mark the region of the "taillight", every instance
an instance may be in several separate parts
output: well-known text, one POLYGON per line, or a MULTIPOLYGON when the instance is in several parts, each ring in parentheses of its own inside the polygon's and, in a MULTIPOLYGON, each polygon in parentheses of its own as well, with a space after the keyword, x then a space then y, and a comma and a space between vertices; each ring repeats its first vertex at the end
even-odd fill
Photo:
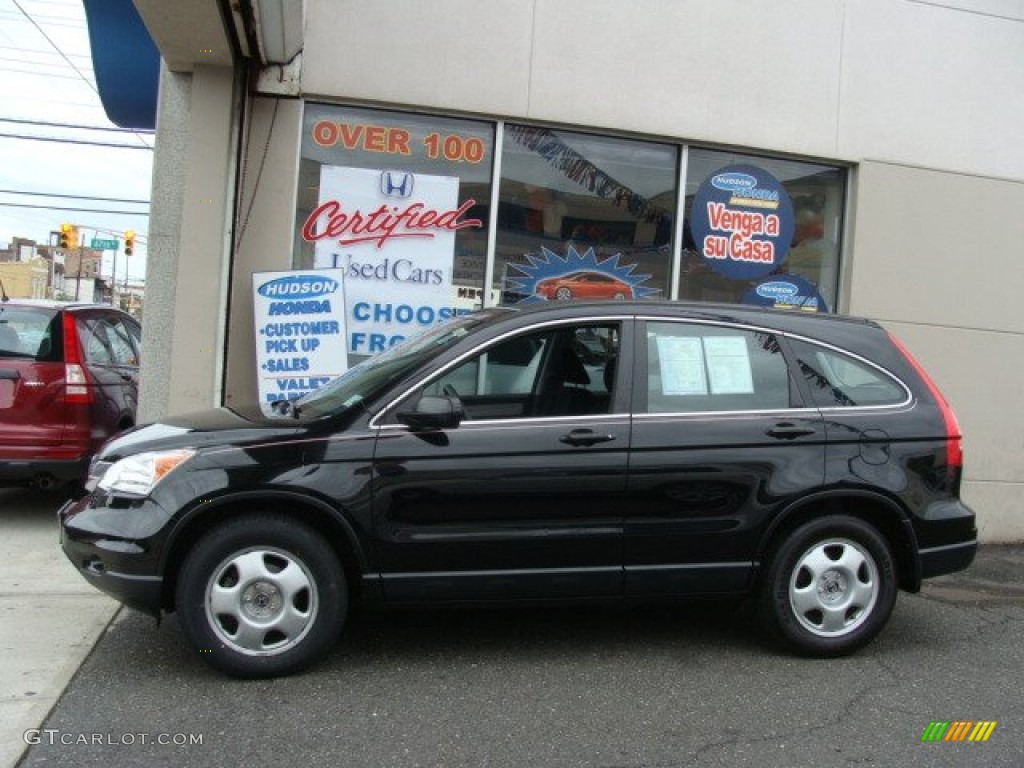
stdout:
POLYGON ((82 364, 78 333, 75 319, 70 312, 63 312, 63 338, 65 369, 65 402, 75 404, 89 404, 92 400, 92 392, 88 375, 82 364))
POLYGON ((958 469, 962 467, 963 459, 961 434, 955 414, 946 400, 930 377, 900 341, 890 333, 889 337, 897 348, 913 368, 924 383, 938 406, 943 419, 946 439, 946 467, 958 469))

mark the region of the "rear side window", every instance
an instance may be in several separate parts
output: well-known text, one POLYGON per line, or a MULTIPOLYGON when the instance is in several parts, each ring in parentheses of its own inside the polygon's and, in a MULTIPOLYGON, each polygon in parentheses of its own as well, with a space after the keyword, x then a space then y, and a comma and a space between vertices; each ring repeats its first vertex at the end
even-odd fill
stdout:
POLYGON ((118 317, 106 317, 86 316, 78 318, 78 328, 87 362, 91 364, 102 365, 133 366, 138 364, 136 353, 128 331, 118 317))
POLYGON ((646 412, 651 413, 670 413, 767 410, 785 409, 791 406, 790 383, 786 361, 774 335, 739 329, 670 322, 650 322, 647 326, 647 351, 646 412))
POLYGON ((817 406, 822 408, 892 405, 903 403, 909 396, 902 385, 878 368, 834 350, 805 342, 791 339, 790 344, 797 358, 797 364, 817 406))
POLYGON ((4 306, 0 308, 0 358, 19 358, 41 362, 60 362, 62 358, 62 341, 58 319, 59 315, 52 310, 41 308, 4 306))

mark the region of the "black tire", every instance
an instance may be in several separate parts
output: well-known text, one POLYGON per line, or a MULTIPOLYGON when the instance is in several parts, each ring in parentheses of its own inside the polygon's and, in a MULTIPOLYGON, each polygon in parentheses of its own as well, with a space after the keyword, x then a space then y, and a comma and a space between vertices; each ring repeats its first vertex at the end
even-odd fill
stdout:
POLYGON ((323 658, 339 637, 347 614, 348 598, 346 579, 339 560, 324 538, 307 526, 288 517, 266 513, 235 518, 207 532, 187 555, 180 570, 176 592, 176 608, 183 631, 202 659, 226 674, 241 678, 263 678, 292 674, 323 658))
POLYGON ((762 625, 773 639, 804 655, 819 657, 834 657, 851 653, 873 640, 885 625, 894 607, 897 593, 897 576, 891 551, 884 537, 872 526, 858 518, 836 515, 813 520, 800 526, 780 541, 771 556, 758 588, 757 604, 762 625))
POLYGON ((572 291, 568 287, 562 286, 557 289, 555 293, 555 298, 558 300, 565 301, 572 300, 573 296, 572 291))

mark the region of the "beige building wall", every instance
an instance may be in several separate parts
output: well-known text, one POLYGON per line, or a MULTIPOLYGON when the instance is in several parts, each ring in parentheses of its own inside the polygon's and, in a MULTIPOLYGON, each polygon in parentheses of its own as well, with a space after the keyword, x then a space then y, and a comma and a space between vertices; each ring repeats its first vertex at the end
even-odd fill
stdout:
MULTIPOLYGON (((853 171, 844 256, 843 311, 875 317, 901 335, 952 400, 966 436, 966 497, 977 509, 984 540, 1024 539, 1016 511, 1024 482, 1024 417, 1014 397, 1024 386, 1024 314, 1016 310, 1024 275, 1013 253, 1024 237, 1024 162, 1019 128, 1024 122, 1024 7, 1013 0, 793 0, 789 3, 652 0, 639 5, 613 0, 513 0, 481 6, 478 0, 395 0, 305 0, 302 66, 281 74, 281 90, 299 99, 250 98, 241 139, 231 69, 196 62, 191 72, 163 73, 145 324, 144 417, 256 399, 251 273, 290 267, 303 98, 555 125, 847 163, 853 171), (243 143, 243 165, 234 168, 236 141, 243 143)), ((181 52, 221 49, 174 36, 188 27, 178 25, 166 36, 181 52)), ((162 11, 173 7, 147 1, 139 4, 162 11)), ((163 23, 156 13, 146 23, 163 23)))
POLYGON ((846 288, 850 313, 876 318, 900 337, 931 375, 953 406, 965 437, 965 500, 978 511, 981 536, 987 540, 1024 540, 1024 515, 1020 514, 1024 490, 1024 408, 1020 407, 1024 384, 1024 314, 1019 306, 1024 292, 1024 276, 1018 244, 1024 242, 1024 182, 975 176, 869 161, 859 165, 853 225, 853 251, 846 288))
POLYGON ((865 156, 977 174, 1024 178, 1024 155, 1018 142, 1024 109, 1024 4, 1010 0, 789 0, 785 3, 693 0, 649 0, 640 4, 611 0, 517 0, 488 4, 483 14, 478 0, 400 0, 383 6, 373 0, 307 0, 302 85, 306 94, 545 121, 857 162, 865 156))
POLYGON ((225 404, 251 404, 258 400, 256 369, 256 344, 253 318, 252 273, 292 269, 292 247, 295 216, 302 109, 301 101, 257 98, 251 102, 250 128, 244 158, 245 172, 239 194, 239 225, 236 232, 236 244, 231 291, 230 316, 228 320, 225 404))
POLYGON ((233 205, 235 176, 236 102, 233 70, 223 67, 197 66, 192 73, 178 74, 162 69, 158 119, 158 139, 154 162, 153 206, 148 237, 146 308, 143 319, 143 354, 139 421, 151 420, 166 414, 205 409, 220 403, 224 353, 223 348, 231 231, 230 214, 233 205))

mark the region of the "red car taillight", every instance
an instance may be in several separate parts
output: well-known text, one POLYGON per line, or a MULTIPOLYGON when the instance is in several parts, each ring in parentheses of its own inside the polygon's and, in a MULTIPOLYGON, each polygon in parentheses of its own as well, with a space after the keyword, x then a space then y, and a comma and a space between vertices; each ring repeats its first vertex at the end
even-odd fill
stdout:
POLYGON ((963 464, 962 437, 954 412, 933 381, 902 343, 890 333, 890 339, 920 377, 936 402, 943 419, 946 439, 946 464, 949 469, 961 469, 963 464))
POLYGON ((63 317, 63 336, 65 371, 65 402, 75 404, 89 404, 92 400, 92 391, 88 375, 82 363, 78 333, 75 318, 68 312, 64 312, 63 317))

